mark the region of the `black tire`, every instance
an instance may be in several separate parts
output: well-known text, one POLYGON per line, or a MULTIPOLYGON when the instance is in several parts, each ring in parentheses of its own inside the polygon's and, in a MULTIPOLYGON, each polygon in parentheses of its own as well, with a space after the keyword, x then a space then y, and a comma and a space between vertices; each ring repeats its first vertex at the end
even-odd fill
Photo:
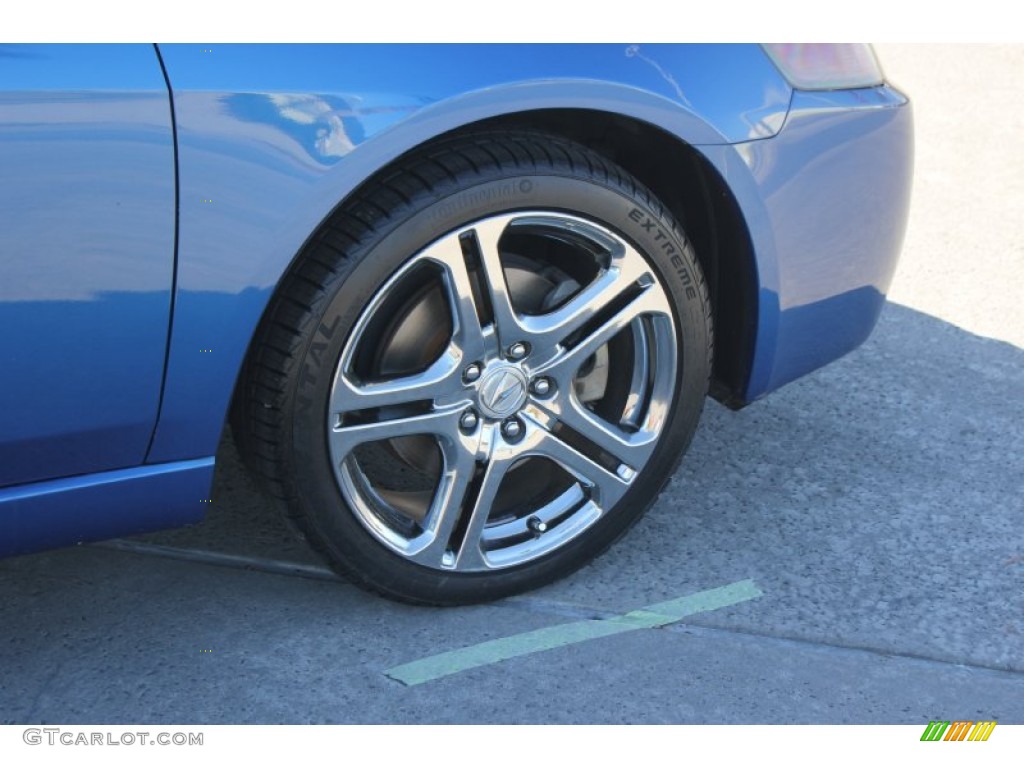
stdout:
POLYGON ((609 547, 653 503, 691 441, 706 397, 711 362, 712 336, 708 295, 696 256, 675 219, 643 185, 595 152, 559 137, 524 131, 481 132, 446 140, 402 159, 391 173, 370 183, 334 213, 297 259, 269 307, 243 373, 234 431, 247 460, 308 539, 336 570, 376 593, 412 603, 450 605, 485 601, 532 589, 572 573, 609 547), (576 329, 551 348, 542 335, 523 361, 513 360, 500 322, 503 290, 521 323, 530 315, 561 320, 581 306, 589 274, 610 281, 611 263, 644 269, 643 276, 603 304, 586 307, 588 319, 559 324, 555 330, 576 329), (376 381, 408 391, 454 353, 464 377, 475 348, 486 348, 479 379, 456 387, 448 373, 444 392, 431 399, 370 407, 376 381), (438 415, 439 435, 358 442, 425 414, 438 415), (651 314, 637 314, 603 347, 597 335, 636 296, 650 296, 651 314), (503 284, 488 279, 484 240, 488 226, 500 233, 503 284), (587 439, 604 434, 589 424, 608 424, 629 460, 587 439), (550 352, 553 395, 537 396, 542 347, 550 352), (461 269, 474 284, 466 320, 456 320, 461 269), (446 477, 455 498, 478 499, 479 516, 469 520, 470 502, 441 504, 446 477), (517 447, 509 420, 518 420, 523 445, 544 446, 542 456, 517 447), (539 212, 535 220, 491 218, 524 211, 539 212), (583 431, 565 426, 545 409, 558 409, 583 431), (459 231, 464 264, 449 256, 459 231), (448 418, 459 407, 458 435, 448 418), (478 418, 467 437, 468 409, 478 418), (410 350, 423 349, 420 359, 409 362, 410 350))

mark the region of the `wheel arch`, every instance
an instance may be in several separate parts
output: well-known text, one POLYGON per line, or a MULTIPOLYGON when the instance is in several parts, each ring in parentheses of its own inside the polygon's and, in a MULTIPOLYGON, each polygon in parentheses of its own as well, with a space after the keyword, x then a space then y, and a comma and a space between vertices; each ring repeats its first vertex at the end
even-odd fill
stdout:
MULTIPOLYGON (((370 185, 400 169, 405 159, 440 141, 483 130, 532 129, 580 142, 615 162, 648 186, 680 222, 692 241, 707 281, 712 304, 715 349, 710 396, 733 408, 742 407, 750 373, 757 328, 758 272, 749 232, 736 198, 718 171, 695 146, 645 120, 624 113, 587 108, 549 108, 509 112, 469 122, 430 137, 380 165, 336 203, 311 232, 281 274, 252 337, 257 338, 287 276, 300 264, 331 217, 370 185)), ((232 392, 232 412, 244 374, 244 359, 232 392)), ((249 359, 252 340, 244 358, 249 359)))
POLYGON ((744 218, 753 199, 729 169, 741 161, 729 140, 704 115, 662 96, 608 81, 522 82, 455 96, 389 122, 329 165, 282 166, 280 152, 297 150, 291 138, 265 132, 271 124, 237 122, 223 123, 218 101, 201 94, 184 99, 180 110, 189 123, 179 131, 182 182, 181 229, 174 325, 160 418, 147 460, 148 464, 216 453, 254 342, 281 285, 334 212, 358 195, 367 183, 398 168, 406 156, 454 133, 489 127, 528 127, 577 140, 596 142, 601 151, 651 188, 689 228, 712 286, 717 340, 712 395, 732 405, 741 404, 751 368, 762 266, 755 262, 744 218), (734 193, 723 177, 741 185, 734 193), (217 208, 220 200, 231 200, 231 207, 217 208), (213 348, 216 356, 196 352, 213 348), (282 144, 264 140, 276 135, 282 144), (229 128, 233 141, 222 139, 229 128))

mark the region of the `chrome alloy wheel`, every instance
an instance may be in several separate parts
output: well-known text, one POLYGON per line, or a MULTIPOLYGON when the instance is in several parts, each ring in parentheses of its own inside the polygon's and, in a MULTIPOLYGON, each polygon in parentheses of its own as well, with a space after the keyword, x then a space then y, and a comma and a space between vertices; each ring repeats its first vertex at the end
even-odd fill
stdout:
POLYGON ((362 525, 387 548, 419 565, 442 571, 478 572, 517 566, 552 552, 578 537, 611 510, 633 484, 654 451, 669 416, 677 380, 677 336, 670 303, 654 269, 634 247, 606 227, 576 215, 552 211, 530 211, 482 218, 444 236, 411 257, 369 300, 343 346, 330 395, 326 436, 338 489, 362 525))

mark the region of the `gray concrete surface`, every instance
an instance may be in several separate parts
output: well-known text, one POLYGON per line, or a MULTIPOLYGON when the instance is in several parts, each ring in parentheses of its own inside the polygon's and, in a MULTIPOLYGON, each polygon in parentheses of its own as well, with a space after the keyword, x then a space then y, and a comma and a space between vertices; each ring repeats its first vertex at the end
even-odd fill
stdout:
POLYGON ((1024 84, 1017 73, 1024 71, 1024 45, 877 45, 886 75, 913 98, 917 133, 915 188, 909 229, 901 265, 889 296, 892 301, 926 312, 979 335, 1000 339, 1024 348, 1024 304, 1021 300, 1024 281, 1024 92, 1024 84))
POLYGON ((161 533, 124 544, 86 547, 0 561, 0 722, 382 722, 925 723, 931 719, 987 719, 1024 724, 1024 318, 1021 313, 1024 146, 1019 78, 1024 48, 879 46, 888 73, 914 97, 918 125, 917 188, 904 258, 879 328, 862 350, 735 415, 711 402, 689 456, 647 518, 609 553, 573 577, 532 594, 488 606, 440 611, 396 605, 370 596, 327 574, 252 487, 226 443, 209 520, 194 529, 161 533), (429 655, 586 617, 603 617, 744 579, 754 579, 764 596, 659 629, 637 631, 510 660, 408 688, 384 676, 387 669, 429 655))

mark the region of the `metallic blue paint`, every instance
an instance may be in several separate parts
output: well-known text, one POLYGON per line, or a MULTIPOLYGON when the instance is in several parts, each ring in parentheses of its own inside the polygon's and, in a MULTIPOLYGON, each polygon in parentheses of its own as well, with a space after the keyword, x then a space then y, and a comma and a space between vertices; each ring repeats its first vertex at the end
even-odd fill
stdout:
POLYGON ((758 46, 181 46, 160 46, 173 94, 168 94, 155 52, 148 46, 0 46, 0 329, 0 485, 21 483, 0 491, 0 554, 196 521, 202 514, 212 476, 213 459, 242 360, 274 288, 308 238, 343 199, 402 154, 443 133, 492 117, 545 109, 583 109, 621 115, 652 125, 703 153, 735 199, 755 250, 758 325, 745 396, 750 401, 856 347, 872 329, 890 280, 903 233, 911 173, 911 116, 904 97, 889 87, 817 93, 793 92, 758 46), (174 261, 174 161, 169 102, 176 118, 180 233, 170 344, 165 355, 174 261))
POLYGON ((0 489, 0 557, 86 541, 137 533, 199 522, 203 517, 213 477, 214 458, 208 457, 203 459, 105 472, 4 489, 0 489))
POLYGON ((715 159, 726 171, 755 243, 759 276, 759 310, 757 340, 746 396, 749 402, 851 351, 868 337, 876 322, 893 275, 903 239, 909 206, 913 159, 912 114, 906 96, 885 86, 847 91, 795 93, 786 125, 771 141, 741 143, 727 150, 738 154, 747 173, 742 174, 734 161, 722 164, 722 152, 715 159))
POLYGON ((0 482, 0 486, 130 466, 142 463, 155 426, 165 362, 173 271, 175 181, 171 121, 165 81, 153 46, 25 46, 0 46, 0 276, 0 482))

